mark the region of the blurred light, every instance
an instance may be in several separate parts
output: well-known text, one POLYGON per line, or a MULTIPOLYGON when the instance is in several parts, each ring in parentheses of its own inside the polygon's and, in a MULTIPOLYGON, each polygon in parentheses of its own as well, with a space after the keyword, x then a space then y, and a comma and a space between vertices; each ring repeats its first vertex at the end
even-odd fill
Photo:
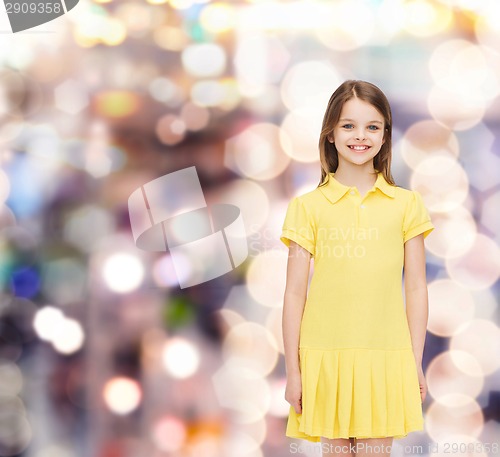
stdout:
POLYGON ((473 399, 466 395, 458 394, 449 394, 448 398, 442 396, 440 401, 431 403, 426 412, 425 430, 433 442, 445 442, 450 443, 450 450, 451 446, 450 438, 459 435, 470 435, 477 437, 481 434, 484 424, 484 419, 480 405, 473 399))
POLYGON ((220 45, 212 43, 204 43, 200 44, 193 44, 188 46, 182 51, 181 60, 185 70, 192 75, 196 77, 212 77, 219 76, 224 72, 226 65, 226 55, 224 50, 220 45))
POLYGON ((264 86, 259 86, 259 94, 243 100, 242 105, 245 108, 251 111, 257 115, 267 116, 271 117, 281 111, 282 104, 278 86, 269 84, 264 86))
POLYGON ((130 92, 117 90, 98 93, 94 96, 96 109, 99 114, 111 118, 125 118, 140 110, 141 106, 140 100, 137 95, 130 92))
POLYGON ((58 309, 51 306, 46 306, 36 312, 33 322, 33 326, 39 338, 53 344, 54 349, 63 354, 71 354, 81 349, 84 341, 84 335, 83 330, 79 322, 73 319, 65 317, 63 313, 58 309))
POLYGON ((452 350, 447 352, 449 353, 452 362, 461 372, 473 377, 480 378, 481 384, 482 386, 484 383, 484 377, 482 369, 479 363, 470 353, 458 350, 452 350))
POLYGON ((195 0, 168 0, 168 3, 175 9, 186 9, 190 8, 193 4, 195 0))
POLYGON ((494 0, 486 0, 482 2, 475 2, 480 9, 480 13, 475 16, 476 20, 474 26, 476 37, 479 43, 484 46, 493 49, 498 54, 500 54, 500 24, 498 20, 500 16, 500 5, 498 1, 494 0))
POLYGON ((221 105, 226 97, 226 92, 224 87, 219 81, 211 80, 207 80, 203 81, 199 81, 192 85, 191 92, 191 98, 197 105, 202 106, 216 106, 221 105))
POLYGON ((270 332, 273 336, 275 341, 277 344, 277 350, 282 354, 284 354, 284 348, 282 328, 282 307, 276 307, 269 310, 268 315, 265 321, 265 326, 270 332))
POLYGON ((434 225, 436 229, 435 234, 426 241, 426 247, 433 255, 443 258, 455 258, 461 256, 471 248, 478 232, 475 220, 470 212, 461 205, 456 208, 446 213, 433 213, 431 217, 434 225))
POLYGON ((19 115, 10 115, 9 118, 3 120, 0 129, 0 145, 7 144, 17 138, 22 134, 24 127, 23 117, 19 115))
MULTIPOLYGON (((326 106, 326 101, 328 101, 335 90, 342 82, 341 77, 330 63, 326 60, 322 61, 307 61, 296 64, 288 70, 281 85, 281 94, 284 105, 290 110, 305 108, 317 109, 320 112, 314 117, 322 120, 326 106)), ((321 127, 321 122, 317 129, 321 127)))
POLYGON ((500 276, 500 250, 497 244, 490 238, 482 234, 478 234, 475 239, 473 244, 469 250, 459 257, 446 259, 446 270, 451 278, 465 287, 471 289, 485 289, 492 286, 496 282, 500 276))
POLYGON ((186 130, 186 126, 183 120, 177 116, 173 114, 167 114, 160 118, 157 122, 155 130, 159 140, 163 143, 169 145, 174 145, 182 141, 185 137, 186 130))
POLYGON ((73 79, 69 79, 57 86, 54 91, 55 103, 58 109, 70 114, 78 114, 89 105, 89 99, 86 86, 82 84, 78 81, 73 79))
POLYGON ((485 104, 482 102, 458 96, 458 94, 452 90, 434 86, 430 92, 427 103, 429 111, 435 120, 448 128, 456 130, 463 130, 470 129, 481 121, 485 113, 485 104))
POLYGON ((64 159, 74 167, 86 171, 94 177, 99 178, 109 175, 113 171, 121 169, 126 161, 125 155, 121 149, 110 145, 106 134, 101 134, 94 132, 94 126, 89 133, 87 140, 73 139, 66 140, 63 145, 64 159))
MULTIPOLYGON (((44 265, 42 288, 45 297, 55 304, 62 305, 71 304, 78 300, 85 295, 87 280, 87 269, 81 262, 73 258, 60 258, 56 260, 48 261, 44 265)), ((94 237, 96 231, 92 231, 94 237)))
POLYGON ((221 332, 224 336, 230 329, 230 328, 239 324, 246 322, 244 317, 239 314, 239 313, 232 310, 223 308, 216 311, 216 313, 220 316, 221 332))
MULTIPOLYGON (((261 123, 252 125, 239 134, 227 140, 225 146, 224 165, 230 169, 246 177, 259 180, 267 180, 272 179, 281 174, 289 164, 290 158, 283 151, 280 144, 280 129, 276 125, 272 124, 261 123)), ((286 133, 281 133, 283 136, 282 141, 286 141, 285 137, 286 133)))
POLYGON ((0 431, 2 456, 15 456, 24 454, 26 450, 32 441, 33 436, 33 432, 24 411, 22 412, 15 411, 9 404, 1 404, 10 397, 4 397, 4 401, 0 401, 0 409, 2 413, 2 419, 0 422, 0 431))
POLYGON ((186 102, 183 106, 181 110, 180 117, 185 124, 187 129, 191 131, 196 131, 204 129, 208 125, 210 118, 210 114, 209 110, 203 107, 198 106, 190 102, 186 102))
POLYGON ((154 263, 152 271, 153 278, 155 282, 158 286, 166 287, 175 286, 179 283, 178 277, 172 261, 170 255, 164 255, 157 259, 154 263))
POLYGON ((9 179, 6 173, 1 169, 0 170, 0 204, 4 204, 8 197, 10 192, 10 184, 9 179))
POLYGON ((61 310, 51 306, 46 306, 38 310, 34 318, 33 326, 39 338, 46 341, 52 341, 53 337, 57 330, 63 322, 65 318, 61 310))
POLYGON ((432 156, 441 155, 447 156, 456 159, 459 154, 459 143, 457 137, 451 130, 432 120, 425 120, 414 123, 407 129, 401 141, 401 154, 406 163, 410 168, 414 169, 418 166, 420 162, 432 156))
MULTIPOLYGON (((486 132, 483 130, 484 136, 479 135, 480 132, 470 132, 474 142, 476 145, 474 150, 468 149, 470 153, 469 157, 462 156, 462 162, 464 167, 467 171, 468 176, 471 186, 482 192, 487 193, 497 187, 499 180, 498 171, 500 168, 500 157, 493 151, 488 148, 482 149, 483 142, 486 138, 486 132), (477 151, 482 151, 478 155, 477 151)), ((467 141, 462 138, 462 142, 467 141)), ((479 124, 474 130, 482 124, 479 124)))
POLYGON ((160 418, 153 425, 151 435, 152 435, 152 439, 158 449, 165 452, 175 452, 180 450, 185 444, 187 437, 187 431, 186 426, 183 421, 174 416, 168 415, 160 418))
POLYGON ((236 314, 222 315, 229 327, 248 321, 260 324, 264 324, 269 314, 269 308, 262 305, 254 300, 254 299, 250 294, 246 284, 232 286, 223 305, 223 309, 232 311, 236 314))
POLYGON ((172 337, 164 345, 162 357, 163 361, 163 366, 168 373, 175 378, 183 379, 192 376, 199 368, 200 359, 199 350, 191 342, 179 337, 172 337))
POLYGON ((34 457, 77 457, 77 454, 73 451, 73 446, 69 445, 65 445, 61 443, 53 443, 45 446, 41 446, 34 455, 34 457))
POLYGON ((230 4, 219 2, 213 2, 204 7, 199 16, 199 21, 203 28, 212 33, 223 33, 232 29, 235 27, 236 15, 235 8, 230 4))
POLYGON ((118 19, 114 18, 109 18, 106 24, 106 29, 101 36, 101 41, 105 44, 109 46, 116 46, 122 43, 125 39, 127 35, 127 31, 122 21, 118 19))
POLYGON ((224 444, 224 447, 227 451, 229 455, 233 455, 241 457, 264 457, 262 449, 260 445, 253 437, 246 433, 238 430, 237 430, 227 437, 224 444))
POLYGON ((222 101, 217 108, 224 110, 229 112, 236 108, 239 104, 241 100, 241 95, 238 89, 235 79, 231 77, 227 77, 220 80, 220 84, 222 88, 224 95, 222 101))
POLYGON ((15 154, 12 159, 4 165, 4 169, 9 177, 10 181, 10 192, 7 200, 7 204, 18 217, 27 217, 36 215, 43 208, 45 201, 50 199, 53 195, 56 189, 57 181, 54 177, 59 168, 58 163, 45 157, 41 157, 24 154, 15 154))
POLYGON ((452 13, 449 8, 427 0, 410 0, 405 3, 405 28, 408 32, 420 37, 425 37, 434 35, 439 33, 450 27, 453 17, 452 13))
POLYGON ((149 89, 150 93, 155 100, 166 103, 167 105, 175 107, 182 103, 183 97, 180 91, 180 89, 171 79, 163 77, 159 77, 154 79, 150 84, 149 89))
POLYGON ((319 161, 318 141, 321 129, 323 113, 317 109, 309 108, 307 109, 294 110, 286 115, 282 121, 280 135, 280 142, 283 149, 292 159, 301 162, 310 163, 319 161))
POLYGON ((243 33, 239 34, 237 47, 234 57, 234 63, 236 71, 236 76, 240 93, 246 97, 254 98, 262 94, 266 89, 266 85, 272 83, 279 83, 290 60, 290 54, 286 48, 277 37, 272 37, 252 32, 248 37, 243 33))
MULTIPOLYGON (((20 394, 22 390, 23 386, 23 376, 21 371, 17 365, 7 360, 3 359, 0 362, 0 396, 16 396, 20 394)), ((4 345, 6 341, 2 341, 2 345, 4 345)))
POLYGON ((495 98, 500 93, 500 81, 491 64, 492 57, 490 52, 484 48, 463 40, 456 39, 444 42, 434 50, 430 60, 429 65, 434 81, 441 89, 454 93, 464 103, 486 104, 495 98))
POLYGON ((410 187, 415 190, 419 191, 422 195, 429 211, 440 212, 450 212, 464 203, 468 195, 469 186, 467 174, 460 164, 452 157, 438 155, 421 161, 411 176, 410 187))
POLYGON ((128 32, 132 32, 136 36, 141 36, 153 29, 153 16, 161 14, 159 10, 148 7, 147 4, 127 2, 118 5, 114 12, 115 17, 123 22, 128 32))
POLYGON ((116 18, 111 17, 104 7, 94 3, 81 6, 83 7, 79 9, 79 15, 74 18, 76 23, 74 30, 74 36, 76 43, 83 47, 90 47, 95 45, 101 43, 111 46, 117 45, 123 42, 126 37, 126 28, 122 21, 116 18))
POLYGON ((471 320, 474 316, 474 301, 469 291, 451 280, 447 279, 436 280, 429 284, 428 290, 429 300, 429 309, 428 330, 434 334, 443 337, 448 337, 454 334, 461 325, 471 320))
POLYGON ((497 242, 500 242, 500 239, 498 239, 498 235, 500 235, 500 219, 498 216, 498 208, 500 208, 500 191, 497 191, 487 197, 483 202, 481 216, 481 224, 490 230, 491 233, 497 236, 497 242))
MULTIPOLYGON (((227 362, 212 376, 214 389, 221 407, 227 408, 233 411, 235 420, 239 424, 251 424, 265 417, 270 408, 271 400, 271 393, 269 384, 262 375, 239 363, 235 364, 227 362)), ((248 450, 243 449, 243 443, 241 443, 241 449, 229 454, 239 456, 248 454, 248 450)), ((255 354, 255 361, 257 358, 263 354, 255 354)))
POLYGON ((389 44, 392 37, 402 30, 405 25, 405 21, 401 19, 404 18, 406 13, 404 3, 399 1, 389 0, 382 0, 376 10, 376 13, 378 25, 376 33, 373 34, 372 39, 379 40, 387 34, 387 38, 381 44, 389 44))
POLYGON ((114 224, 112 215, 104 209, 97 206, 88 204, 89 205, 82 205, 67 214, 63 230, 63 239, 79 248, 83 252, 92 252, 98 240, 112 233, 114 229, 114 224), (92 227, 92 231, 88 230, 88 227, 92 227))
POLYGON ((217 197, 218 203, 231 204, 240 208, 242 214, 242 218, 245 225, 245 230, 247 237, 261 229, 265 224, 269 214, 269 197, 261 185, 251 180, 235 179, 229 183, 220 188, 217 197))
POLYGON ((110 256, 105 262, 103 269, 103 277, 109 288, 115 292, 122 293, 130 292, 136 289, 142 282, 144 275, 144 268, 140 260, 136 257, 130 254, 122 253, 118 253, 110 256))
POLYGON ((327 27, 332 25, 332 18, 330 14, 334 5, 334 2, 306 1, 300 1, 288 2, 285 4, 275 1, 263 1, 243 9, 236 28, 246 30, 287 31, 296 30, 301 31, 327 27))
POLYGON ((10 115, 18 111, 21 107, 24 100, 24 95, 27 89, 26 85, 26 81, 21 72, 10 70, 6 68, 2 68, 2 71, 0 75, 0 116, 10 115))
POLYGON ((287 417, 289 412, 290 407, 289 403, 285 400, 286 378, 282 378, 274 380, 270 383, 271 385, 271 402, 269 412, 271 415, 283 418, 287 417))
POLYGON ((459 351, 445 351, 432 359, 426 371, 426 377, 428 384, 428 391, 437 402, 444 403, 451 407, 460 405, 455 403, 447 404, 452 398, 454 401, 478 397, 484 385, 484 380, 482 376, 475 376, 465 373, 457 368, 454 360, 458 358, 462 358, 468 360, 473 358, 469 354, 459 351), (463 395, 453 396, 449 394, 461 394, 463 395), (453 358, 451 354, 455 353, 453 358))
POLYGON ((25 267, 14 270, 11 275, 11 282, 13 293, 18 297, 30 298, 36 295, 40 288, 40 282, 41 284, 39 273, 33 268, 25 267))
POLYGON ((271 307, 280 307, 282 304, 283 295, 285 288, 286 269, 287 259, 287 252, 283 250, 271 249, 266 249, 252 257, 247 273, 247 286, 252 296, 255 300, 263 305, 271 307))
POLYGON ((53 125, 45 123, 46 124, 39 124, 30 129, 29 138, 27 138, 25 147, 27 152, 34 158, 39 159, 44 159, 47 170, 56 171, 58 167, 63 161, 63 156, 61 152, 61 140, 59 134, 56 130, 53 125))
POLYGON ((0 204, 0 230, 2 230, 7 227, 14 228, 17 222, 14 214, 11 209, 7 206, 3 204, 0 204))
POLYGON ((277 363, 278 357, 277 345, 272 334, 266 328, 259 324, 252 322, 246 322, 236 325, 230 329, 225 336, 222 348, 223 358, 233 366, 239 366, 247 368, 260 375, 265 376, 272 372, 277 363))
POLYGON ((181 29, 181 28, 169 26, 163 26, 155 28, 154 33, 154 39, 156 44, 163 49, 171 51, 181 51, 189 44, 189 39, 184 30, 181 29))
POLYGON ((451 350, 463 351, 471 355, 479 364, 481 372, 476 368, 473 375, 488 375, 494 373, 500 366, 500 359, 498 355, 500 352, 500 329, 492 321, 481 319, 473 319, 459 328, 451 338, 449 346, 451 350))
POLYGON ((369 42, 375 30, 374 10, 365 0, 341 0, 329 3, 328 16, 329 20, 327 24, 322 27, 317 27, 315 30, 317 36, 322 43, 332 49, 340 51, 347 51, 356 49, 369 42))
POLYGON ((84 332, 79 322, 73 319, 65 318, 59 325, 57 332, 53 335, 52 340, 53 347, 60 353, 65 354, 71 354, 80 350, 83 345, 84 339, 84 332))
POLYGON ((135 410, 139 405, 142 399, 142 389, 138 382, 132 379, 124 377, 114 377, 106 383, 103 389, 103 395, 105 403, 112 412, 121 415, 125 415, 135 410))

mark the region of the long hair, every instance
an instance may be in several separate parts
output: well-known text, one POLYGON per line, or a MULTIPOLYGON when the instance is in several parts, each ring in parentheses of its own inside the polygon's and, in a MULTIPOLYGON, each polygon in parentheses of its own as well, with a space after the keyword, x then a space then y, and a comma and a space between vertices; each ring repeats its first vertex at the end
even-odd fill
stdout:
POLYGON ((329 100, 323 120, 319 143, 321 170, 321 179, 318 187, 329 181, 324 178, 329 178, 328 174, 336 172, 339 163, 338 152, 334 143, 330 143, 327 138, 333 131, 339 121, 342 108, 345 103, 353 98, 357 98, 372 105, 384 117, 384 142, 379 152, 373 159, 374 168, 377 172, 381 172, 388 183, 392 185, 396 185, 391 173, 392 143, 392 115, 389 103, 385 95, 378 87, 371 83, 357 80, 347 80, 336 89, 329 100))

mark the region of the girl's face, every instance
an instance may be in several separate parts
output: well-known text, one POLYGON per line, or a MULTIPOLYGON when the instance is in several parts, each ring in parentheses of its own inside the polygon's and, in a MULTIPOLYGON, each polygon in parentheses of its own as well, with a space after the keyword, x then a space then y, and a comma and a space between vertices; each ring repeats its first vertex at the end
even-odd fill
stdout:
POLYGON ((335 145, 338 152, 339 166, 341 162, 348 162, 355 165, 363 165, 373 160, 381 148, 384 142, 384 138, 385 126, 383 117, 374 106, 357 98, 352 98, 344 104, 341 112, 339 121, 334 128, 333 134, 328 137, 329 141, 335 145))

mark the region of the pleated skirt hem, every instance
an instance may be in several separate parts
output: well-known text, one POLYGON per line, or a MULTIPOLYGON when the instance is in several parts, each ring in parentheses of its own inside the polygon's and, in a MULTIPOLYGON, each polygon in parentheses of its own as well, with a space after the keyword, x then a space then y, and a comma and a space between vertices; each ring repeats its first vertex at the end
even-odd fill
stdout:
POLYGON ((320 442, 322 437, 333 439, 344 438, 342 439, 355 438, 359 439, 378 438, 392 437, 395 439, 401 439, 406 437, 411 432, 424 430, 423 423, 418 423, 410 424, 403 430, 399 429, 373 430, 355 430, 351 431, 347 430, 341 430, 337 432, 333 432, 330 430, 307 430, 303 432, 296 430, 286 430, 286 437, 301 439, 313 442, 320 442))
POLYGON ((397 439, 405 437, 409 432, 423 430, 423 417, 416 365, 412 348, 382 350, 378 349, 356 348, 327 349, 300 347, 300 361, 302 388, 302 413, 297 415, 291 405, 286 430, 286 436, 316 442, 322 437, 329 438, 372 438, 393 437, 397 439))

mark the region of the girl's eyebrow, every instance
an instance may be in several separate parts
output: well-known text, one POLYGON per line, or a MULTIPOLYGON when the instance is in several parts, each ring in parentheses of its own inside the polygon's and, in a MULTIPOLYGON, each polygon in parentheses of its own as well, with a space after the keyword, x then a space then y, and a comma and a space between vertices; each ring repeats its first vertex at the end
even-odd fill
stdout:
MULTIPOLYGON (((350 122, 354 122, 354 120, 350 119, 340 119, 339 122, 345 122, 349 121, 350 122)), ((374 120, 367 123, 371 124, 375 123, 382 124, 383 124, 383 122, 376 120, 374 120)))

